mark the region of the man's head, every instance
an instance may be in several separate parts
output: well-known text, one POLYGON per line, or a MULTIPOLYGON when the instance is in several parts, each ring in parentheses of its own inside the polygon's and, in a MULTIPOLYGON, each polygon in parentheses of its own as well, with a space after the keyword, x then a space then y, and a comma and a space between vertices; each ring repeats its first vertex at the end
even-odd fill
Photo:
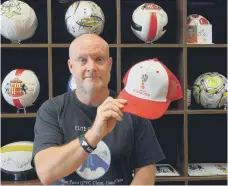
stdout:
POLYGON ((72 73, 75 79, 75 82, 77 86, 77 89, 81 89, 87 93, 91 93, 94 91, 98 91, 103 89, 108 88, 108 84, 110 80, 110 73, 112 65, 112 60, 109 56, 109 47, 106 41, 97 35, 93 34, 83 34, 72 41, 72 42, 69 48, 69 57, 68 64, 70 72, 72 73))
POLYGON ((189 26, 188 29, 188 36, 191 40, 194 36, 194 27, 193 26, 189 26))

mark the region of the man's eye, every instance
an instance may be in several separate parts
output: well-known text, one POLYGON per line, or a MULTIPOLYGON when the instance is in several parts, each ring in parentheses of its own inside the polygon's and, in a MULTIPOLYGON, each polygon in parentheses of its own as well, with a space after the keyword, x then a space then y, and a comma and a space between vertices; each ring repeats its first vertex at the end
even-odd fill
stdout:
POLYGON ((79 58, 78 61, 81 62, 86 62, 86 59, 84 58, 79 58))
POLYGON ((105 60, 101 57, 98 57, 97 60, 99 62, 103 62, 105 60))

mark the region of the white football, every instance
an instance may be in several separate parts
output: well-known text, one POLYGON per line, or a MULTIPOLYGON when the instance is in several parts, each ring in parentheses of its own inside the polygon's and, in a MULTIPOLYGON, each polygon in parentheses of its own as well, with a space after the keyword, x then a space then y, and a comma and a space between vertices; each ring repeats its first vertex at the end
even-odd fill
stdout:
POLYGON ((65 15, 65 21, 67 28, 68 31, 72 36, 77 37, 83 34, 92 33, 99 35, 103 30, 105 21, 105 18, 102 10, 98 5, 91 1, 77 1, 72 4, 68 9, 65 15))
POLYGON ((165 29, 164 31, 164 26, 166 26, 168 22, 168 17, 165 11, 159 6, 153 3, 146 3, 139 6, 139 7, 134 10, 132 17, 132 23, 131 28, 134 34, 141 40, 147 43, 151 43, 159 39, 166 31, 165 29))
POLYGON ((2 180, 25 180, 37 178, 37 175, 34 169, 31 165, 32 157, 33 145, 34 143, 30 141, 19 141, 17 142, 11 143, 1 147, 1 168, 2 180))
POLYGON ((38 79, 34 72, 30 70, 21 69, 17 69, 12 71, 5 77, 5 78, 2 83, 2 93, 4 98, 9 104, 18 108, 25 108, 32 105, 38 97, 40 89, 40 84, 38 79))
POLYGON ((33 9, 27 4, 21 1, 15 0, 9 0, 11 1, 7 1, 0 5, 1 7, 0 12, 1 10, 1 35, 7 39, 11 40, 12 42, 19 43, 22 41, 27 39, 33 36, 36 30, 38 23, 38 21, 35 13, 33 9))
POLYGON ((193 14, 189 16, 188 16, 187 20, 187 24, 190 25, 194 26, 195 25, 207 25, 211 23, 206 19, 206 18, 201 15, 197 14, 193 14))

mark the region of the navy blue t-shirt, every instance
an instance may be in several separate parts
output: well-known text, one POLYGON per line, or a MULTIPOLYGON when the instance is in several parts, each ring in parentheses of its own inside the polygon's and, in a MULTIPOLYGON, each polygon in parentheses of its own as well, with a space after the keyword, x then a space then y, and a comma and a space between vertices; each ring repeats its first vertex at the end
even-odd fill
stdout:
MULTIPOLYGON (((95 151, 88 155, 87 160, 74 172, 68 176, 57 181, 52 184, 71 184, 76 185, 80 184, 87 185, 97 184, 102 185, 110 184, 115 185, 127 185, 131 183, 132 179, 132 172, 135 168, 139 168, 147 165, 154 164, 165 158, 165 157, 160 146, 150 120, 145 119, 128 113, 123 113, 123 121, 118 121, 114 129, 99 142, 95 151)), ((68 143, 80 135, 84 133, 90 128, 96 117, 97 107, 93 107, 86 105, 79 101, 74 91, 72 91, 48 100, 39 108, 34 129, 35 134, 33 154, 33 158, 40 151, 49 147, 62 145, 68 143)), ((116 98, 117 94, 110 90, 110 96, 116 98)))

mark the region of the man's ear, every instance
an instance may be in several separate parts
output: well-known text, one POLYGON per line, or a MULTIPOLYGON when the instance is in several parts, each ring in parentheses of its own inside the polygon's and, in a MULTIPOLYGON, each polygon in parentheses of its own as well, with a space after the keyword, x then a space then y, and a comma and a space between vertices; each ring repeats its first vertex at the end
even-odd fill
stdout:
POLYGON ((72 70, 73 66, 69 58, 68 63, 68 67, 70 72, 72 73, 72 70))
POLYGON ((109 57, 108 62, 110 71, 111 71, 113 62, 112 57, 109 57))

